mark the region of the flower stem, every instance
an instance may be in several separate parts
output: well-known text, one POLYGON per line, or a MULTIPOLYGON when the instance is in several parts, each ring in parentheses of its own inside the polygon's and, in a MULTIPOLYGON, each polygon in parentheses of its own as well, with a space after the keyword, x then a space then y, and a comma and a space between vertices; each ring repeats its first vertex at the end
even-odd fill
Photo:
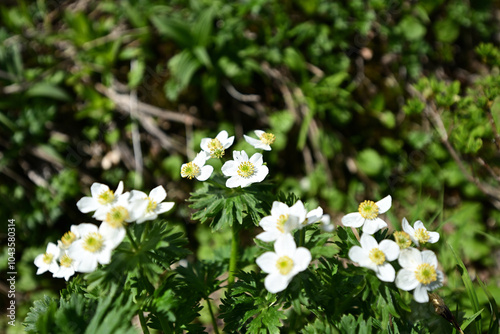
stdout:
POLYGON ((212 308, 209 298, 208 297, 204 299, 206 300, 208 306, 209 312, 211 316, 213 328, 214 328, 214 332, 217 334, 219 334, 219 332, 217 324, 212 308))
POLYGON ((126 234, 131 243, 134 250, 137 251, 138 249, 138 247, 132 236, 129 228, 125 228, 126 232, 126 234))
POLYGON ((231 252, 229 265, 228 282, 228 286, 231 287, 231 286, 234 282, 235 278, 235 274, 237 270, 238 253, 239 243, 238 227, 236 223, 237 222, 233 222, 232 227, 232 231, 231 252))
POLYGON ((144 315, 142 310, 139 310, 138 315, 140 320, 142 331, 143 329, 143 333, 148 334, 150 333, 145 320, 144 315))
POLYGON ((305 242, 305 228, 302 228, 301 230, 300 228, 299 241, 298 247, 304 246, 305 242))

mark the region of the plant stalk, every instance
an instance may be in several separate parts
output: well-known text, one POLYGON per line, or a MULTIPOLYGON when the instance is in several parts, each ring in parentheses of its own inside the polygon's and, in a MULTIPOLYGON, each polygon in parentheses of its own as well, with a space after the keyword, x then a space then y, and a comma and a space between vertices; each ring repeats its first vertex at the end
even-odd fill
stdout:
POLYGON ((235 274, 237 270, 238 253, 239 243, 238 227, 236 223, 237 222, 233 222, 232 227, 232 231, 231 250, 229 266, 228 281, 228 287, 230 288, 234 282, 235 280, 235 274))

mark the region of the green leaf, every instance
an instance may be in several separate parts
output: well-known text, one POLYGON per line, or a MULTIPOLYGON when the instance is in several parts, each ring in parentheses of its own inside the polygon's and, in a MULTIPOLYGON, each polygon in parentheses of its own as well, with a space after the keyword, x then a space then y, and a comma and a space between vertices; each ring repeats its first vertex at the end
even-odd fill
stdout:
POLYGON ((69 95, 63 89, 58 86, 48 83, 44 82, 42 83, 38 83, 34 85, 27 90, 25 94, 28 97, 44 97, 62 101, 70 101, 71 99, 69 95))
POLYGON ((364 173, 369 176, 374 176, 379 174, 382 170, 383 166, 383 162, 382 158, 376 150, 368 148, 360 152, 357 157, 357 163, 360 170, 364 173))
POLYGON ((426 33, 426 27, 421 24, 419 20, 412 16, 405 16, 399 23, 398 27, 407 40, 411 41, 415 41, 423 38, 426 33))

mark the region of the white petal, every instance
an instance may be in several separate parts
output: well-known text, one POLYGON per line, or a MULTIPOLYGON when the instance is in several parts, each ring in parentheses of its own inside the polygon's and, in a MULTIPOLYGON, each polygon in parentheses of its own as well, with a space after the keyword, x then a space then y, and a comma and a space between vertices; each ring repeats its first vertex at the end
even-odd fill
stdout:
POLYGON ((276 227, 277 220, 276 216, 265 216, 267 217, 263 217, 259 223, 259 227, 260 226, 265 230, 276 227))
POLYGON ((402 223, 402 227, 403 231, 407 233, 411 236, 413 236, 415 234, 414 230, 410 225, 406 218, 403 218, 402 223))
POLYGON ((422 285, 418 285, 415 289, 414 294, 413 293, 415 301, 419 302, 420 303, 427 303, 429 300, 427 289, 426 287, 422 285))
POLYGON ((264 133, 265 135, 265 131, 261 130, 254 130, 254 132, 257 136, 259 139, 264 133))
POLYGON ((225 130, 220 131, 217 135, 216 138, 217 139, 221 142, 221 143, 225 141, 228 137, 228 132, 225 130))
MULTIPOLYGON (((239 155, 239 159, 242 161, 248 161, 249 159, 247 153, 243 150, 241 151, 240 151, 239 155)), ((237 152, 236 150, 235 152, 237 152)))
POLYGON ((234 176, 230 178, 226 181, 226 187, 230 188, 234 188, 240 186, 242 178, 238 176, 234 176))
POLYGON ((342 224, 345 226, 357 228, 361 226, 362 226, 365 221, 365 219, 357 212, 353 212, 355 213, 350 213, 346 215, 342 218, 342 224))
POLYGON ((263 163, 263 157, 261 153, 256 153, 250 158, 250 162, 256 166, 256 167, 260 167, 263 163))
POLYGON ((380 250, 384 253, 387 261, 393 261, 397 259, 399 255, 400 249, 396 242, 386 239, 387 240, 382 240, 379 245, 380 250))
POLYGON ((429 234, 429 238, 428 242, 431 243, 436 243, 440 238, 440 236, 438 232, 428 232, 429 234))
POLYGON ((149 202, 149 200, 136 200, 138 201, 134 201, 129 204, 127 203, 125 206, 129 213, 129 218, 125 220, 128 222, 132 222, 142 217, 146 214, 146 212, 149 202))
POLYGON ((109 189, 109 187, 107 185, 99 183, 93 183, 91 187, 91 194, 93 198, 98 198, 98 197, 102 192, 110 190, 109 189))
POLYGON ((407 291, 413 290, 414 289, 420 284, 416 278, 414 272, 406 269, 401 269, 398 273, 396 277, 395 282, 396 286, 401 289, 407 291))
POLYGON ((208 179, 211 175, 213 171, 213 167, 209 165, 201 167, 200 175, 196 176, 196 179, 200 181, 204 181, 208 179))
POLYGON ((392 204, 392 199, 390 195, 387 196, 381 200, 375 203, 378 206, 379 210, 379 214, 385 213, 385 212, 389 210, 392 204))
POLYGON ((264 283, 267 290, 272 293, 276 293, 285 290, 289 283, 289 279, 285 276, 281 275, 278 273, 272 273, 267 276, 264 283))
POLYGON ((158 203, 162 202, 167 196, 167 194, 164 188, 160 185, 151 190, 149 197, 151 198, 158 203))
POLYGON ((115 192, 114 193, 115 196, 118 196, 122 194, 123 192, 124 186, 123 181, 120 181, 115 192))
POLYGON ((248 136, 244 135, 244 138, 247 143, 256 148, 258 148, 257 146, 261 145, 262 143, 261 141, 248 136))
POLYGON ((204 151, 210 153, 210 148, 209 150, 208 145, 212 139, 210 138, 203 138, 201 139, 200 148, 204 151))
POLYGON ((367 251, 371 251, 374 248, 378 248, 379 246, 377 242, 374 237, 368 234, 363 233, 360 239, 360 243, 362 248, 367 251))
POLYGON ((401 250, 398 259, 399 264, 404 268, 411 270, 412 270, 417 266, 422 263, 422 258, 419 250, 411 247, 401 250))
POLYGON ((435 268, 437 268, 438 262, 435 253, 429 250, 425 250, 421 252, 421 258, 422 263, 427 263, 431 265, 435 268))
POLYGON ((98 228, 96 225, 87 223, 82 223, 80 224, 75 226, 75 229, 80 237, 81 238, 85 237, 87 234, 92 233, 96 233, 98 232, 98 228))
POLYGON ((414 223, 414 230, 423 229, 426 231, 427 231, 427 230, 422 222, 422 221, 419 220, 414 223))
POLYGON ((96 258, 92 256, 88 256, 83 258, 79 261, 78 265, 75 269, 79 272, 88 273, 95 271, 98 263, 96 258))
POLYGON ((384 264, 377 266, 376 275, 381 281, 389 282, 393 282, 395 278, 395 271, 392 265, 391 264, 386 262, 384 264))
POLYGON ((256 238, 265 242, 269 242, 274 241, 283 233, 281 233, 277 230, 273 231, 267 231, 263 232, 256 236, 256 238))
POLYGON ((77 206, 79 210, 83 213, 87 213, 93 211, 95 211, 100 205, 96 199, 92 197, 83 197, 77 202, 77 206))
POLYGON ((257 258, 256 261, 257 265, 261 268, 261 270, 267 273, 271 273, 277 271, 276 263, 278 259, 278 255, 276 253, 272 252, 266 252, 257 258))
POLYGON ((307 213, 307 212, 304 205, 302 201, 298 200, 295 204, 290 207, 290 214, 298 218, 298 222, 300 224, 305 220, 307 213))
POLYGON ((221 169, 222 173, 226 176, 235 176, 239 174, 237 174, 238 164, 233 160, 232 160, 225 162, 221 169))
POLYGON ((320 220, 323 216, 323 209, 320 207, 317 208, 308 212, 306 216, 308 220, 307 222, 308 226, 310 224, 312 224, 320 220))
POLYGON ((251 179, 252 179, 252 183, 257 183, 263 181, 268 174, 269 172, 268 166, 262 165, 257 169, 256 174, 253 175, 251 179))
POLYGON ((123 240, 125 238, 126 232, 124 227, 115 228, 105 222, 103 222, 99 228, 99 232, 112 247, 114 248, 120 244, 123 240))
POLYGON ((297 248, 294 255, 292 259, 294 263, 294 271, 299 272, 304 271, 309 265, 312 259, 311 253, 308 249, 303 247, 298 247, 300 248, 297 248))
POLYGON ((351 260, 351 261, 355 262, 359 264, 365 261, 368 256, 367 252, 361 247, 359 246, 352 246, 350 250, 349 251, 348 256, 351 260))
POLYGON ((293 254, 296 250, 296 245, 292 235, 288 234, 285 234, 276 240, 274 247, 276 254, 280 256, 282 255, 286 255, 293 254))
POLYGON ((149 196, 145 193, 141 191, 135 190, 131 190, 130 193, 130 201, 141 200, 142 200, 148 197, 149 196))
POLYGON ((227 138, 223 144, 223 148, 226 149, 228 148, 233 144, 234 140, 234 138, 236 137, 232 136, 228 138, 227 138))
POLYGON ((377 217, 377 218, 371 220, 367 218, 363 226, 363 231, 364 233, 373 234, 380 230, 381 229, 387 227, 387 223, 385 222, 381 219, 377 217))
POLYGON ((205 165, 206 161, 211 157, 205 153, 207 152, 202 151, 200 152, 199 152, 193 161, 193 165, 194 164, 201 168, 205 165))
POLYGON ((158 205, 155 211, 156 214, 161 214, 168 211, 172 209, 175 204, 175 202, 165 202, 158 204, 158 205))
POLYGON ((283 214, 285 214, 285 215, 289 213, 289 207, 285 204, 281 202, 275 201, 274 200, 271 210, 271 215, 277 218, 278 217, 283 214))

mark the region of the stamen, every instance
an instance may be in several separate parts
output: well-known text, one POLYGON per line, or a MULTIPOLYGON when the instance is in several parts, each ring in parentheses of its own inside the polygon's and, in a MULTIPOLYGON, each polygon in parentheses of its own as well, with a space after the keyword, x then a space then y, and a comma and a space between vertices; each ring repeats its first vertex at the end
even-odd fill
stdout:
POLYGON ((147 198, 149 202, 148 201, 148 205, 146 211, 148 212, 152 212, 156 209, 157 205, 157 204, 158 203, 151 198, 149 197, 147 198))
POLYGON ((45 253, 43 257, 43 261, 44 263, 49 264, 52 262, 54 255, 50 253, 45 253))
POLYGON ((417 280, 421 283, 426 285, 431 283, 437 280, 437 276, 436 271, 434 267, 427 263, 424 263, 419 265, 415 271, 415 276, 417 280))
POLYGON ((358 210, 362 217, 370 220, 374 219, 378 216, 379 210, 378 206, 372 201, 365 200, 365 201, 360 204, 358 210))
POLYGON ((426 243, 430 238, 429 232, 422 228, 420 228, 415 231, 415 236, 419 242, 423 244, 426 243))
POLYGON ((377 265, 380 265, 384 263, 385 261, 385 254, 378 248, 374 248, 370 251, 369 255, 369 259, 374 263, 377 265))
POLYGON ((393 233, 395 240, 401 250, 402 249, 408 248, 411 244, 411 239, 408 233, 407 233, 403 231, 397 231, 393 233))
POLYGON ((125 207, 121 206, 117 206, 110 209, 106 216, 106 220, 105 221, 114 228, 118 228, 123 226, 124 221, 128 219, 129 217, 129 213, 127 209, 125 207))
POLYGON ((282 256, 277 260, 276 265, 280 274, 285 275, 289 273, 293 268, 294 263, 292 259, 290 257, 286 256, 282 256))
POLYGON ((270 145, 274 143, 275 139, 275 135, 271 133, 263 133, 259 138, 263 144, 270 145))
POLYGON ((109 204, 113 202, 115 198, 113 191, 109 190, 106 190, 99 194, 98 198, 98 202, 103 205, 109 204))
POLYGON ((69 246, 71 244, 76 240, 76 236, 73 232, 69 231, 65 233, 61 239, 61 241, 65 246, 69 246))
POLYGON ((214 158, 221 158, 224 156, 225 152, 225 151, 221 143, 217 138, 213 139, 209 142, 208 147, 211 153, 211 157, 214 158))
POLYGON ((200 174, 200 169, 197 165, 192 162, 189 162, 182 167, 181 172, 181 176, 184 178, 192 179, 200 174))
POLYGON ((67 254, 64 254, 60 259, 60 265, 64 267, 70 267, 73 261, 67 254))
POLYGON ((104 241, 102 235, 96 232, 92 232, 94 233, 89 233, 84 239, 83 245, 82 247, 86 250, 93 253, 97 252, 101 250, 104 244, 104 241))
POLYGON ((242 177, 247 178, 253 175, 255 171, 255 167, 251 162, 247 161, 243 162, 241 162, 238 168, 237 173, 238 175, 242 177))
POLYGON ((277 221, 277 229, 282 233, 284 233, 284 226, 289 217, 289 215, 287 214, 284 214, 280 215, 277 221))

